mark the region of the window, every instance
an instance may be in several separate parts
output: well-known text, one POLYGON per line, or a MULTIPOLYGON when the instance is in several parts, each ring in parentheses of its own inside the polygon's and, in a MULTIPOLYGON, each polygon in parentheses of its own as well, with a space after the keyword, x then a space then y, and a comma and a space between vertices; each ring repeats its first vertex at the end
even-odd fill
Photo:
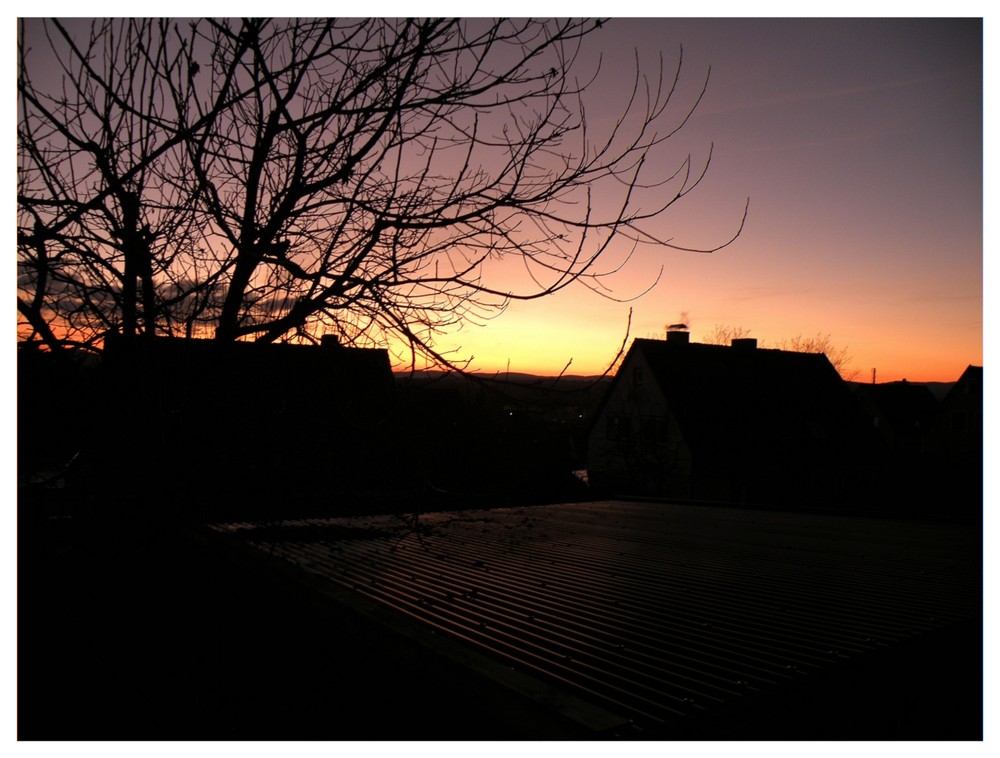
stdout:
POLYGON ((644 444, 653 444, 656 440, 656 429, 655 418, 646 416, 645 416, 640 419, 640 441, 644 444))
POLYGON ((606 436, 608 440, 617 441, 627 441, 631 440, 632 434, 632 427, 631 420, 628 416, 608 415, 606 423, 606 436))
POLYGON ((608 415, 606 421, 606 438, 609 440, 616 440, 619 438, 621 431, 621 418, 614 415, 608 415))

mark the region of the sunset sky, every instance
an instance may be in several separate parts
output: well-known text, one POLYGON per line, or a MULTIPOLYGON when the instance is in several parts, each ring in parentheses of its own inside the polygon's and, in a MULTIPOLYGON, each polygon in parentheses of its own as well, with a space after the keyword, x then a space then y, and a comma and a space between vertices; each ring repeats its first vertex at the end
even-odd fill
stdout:
POLYGON ((696 342, 718 325, 741 326, 765 346, 799 335, 829 334, 834 345, 846 347, 858 379, 869 381, 874 367, 879 380, 955 380, 968 364, 983 364, 983 67, 981 21, 951 19, 618 19, 607 25, 591 51, 605 56, 599 81, 587 92, 588 114, 597 113, 629 83, 632 48, 651 66, 661 51, 669 65, 684 45, 683 81, 695 87, 712 67, 707 95, 676 141, 679 156, 691 152, 696 164, 714 142, 712 164, 703 185, 653 228, 682 245, 705 247, 723 243, 738 226, 747 197, 751 201, 748 221, 740 238, 725 250, 709 255, 645 248, 614 281, 614 294, 623 298, 639 293, 663 270, 659 284, 632 304, 609 301, 581 288, 539 301, 515 304, 484 327, 469 327, 450 337, 459 354, 474 355, 473 369, 555 373, 571 362, 569 374, 599 373, 605 369, 623 340, 630 307, 633 337, 659 336, 667 324, 686 321, 696 342))
MULTIPOLYGON (((712 160, 703 184, 648 229, 683 246, 702 248, 723 244, 737 229, 748 199, 750 212, 741 236, 722 251, 706 254, 642 247, 610 284, 618 300, 627 300, 658 284, 631 303, 605 299, 581 286, 541 300, 515 303, 484 326, 469 325, 440 339, 437 348, 479 372, 599 374, 607 369, 624 338, 631 308, 631 337, 659 337, 668 323, 687 322, 696 342, 719 326, 740 327, 767 347, 797 336, 829 335, 832 345, 846 349, 857 380, 870 380, 874 368, 879 380, 954 381, 969 364, 983 364, 983 25, 981 19, 821 18, 644 18, 615 18, 589 40, 578 66, 582 76, 593 74, 601 58, 599 78, 584 93, 589 123, 598 129, 618 113, 632 81, 636 50, 642 71, 653 72, 661 53, 669 73, 684 49, 678 108, 691 104, 711 66, 707 95, 661 159, 670 170, 689 154, 697 168, 713 146, 712 160)), ((523 7, 516 2, 506 13, 582 14, 623 8, 623 15, 641 15, 647 6, 562 4, 523 7)), ((414 11, 447 16, 470 11, 451 4, 417 4, 414 11)), ((312 3, 289 8, 289 16, 331 12, 312 3)), ((764 5, 754 11, 788 16, 797 10, 764 5)), ((378 12, 398 16, 408 5, 390 3, 378 12)), ((486 271, 501 288, 508 271, 486 271)), ((697 9, 727 15, 726 4, 697 9)), ((66 14, 62 2, 42 15, 66 14)), ((181 3, 181 16, 201 12, 181 3)), ((129 13, 113 6, 103 16, 129 13)))

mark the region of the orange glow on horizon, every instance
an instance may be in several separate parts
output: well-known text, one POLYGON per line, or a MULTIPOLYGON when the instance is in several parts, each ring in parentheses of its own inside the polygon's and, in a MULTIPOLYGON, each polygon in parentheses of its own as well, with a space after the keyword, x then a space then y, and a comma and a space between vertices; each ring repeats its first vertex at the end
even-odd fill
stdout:
MULTIPOLYGON (((626 351, 633 338, 663 338, 666 326, 691 313, 676 313, 657 319, 649 314, 661 312, 654 304, 640 301, 631 306, 604 300, 588 292, 573 297, 562 294, 548 300, 512 304, 506 312, 480 326, 468 325, 437 340, 434 346, 457 365, 484 376, 511 373, 545 376, 595 376, 615 372, 613 364, 624 340, 626 351), (633 312, 629 329, 629 307, 633 312)), ((796 329, 769 325, 770 332, 754 329, 751 322, 690 319, 692 342, 705 342, 717 324, 747 328, 761 348, 772 348, 796 335, 830 334, 833 346, 846 348, 849 362, 844 373, 847 379, 868 384, 875 368, 877 384, 905 380, 913 382, 954 382, 969 365, 983 366, 983 343, 975 338, 959 341, 945 326, 919 334, 900 333, 897 339, 888 338, 884 343, 874 339, 840 340, 841 333, 806 328, 796 329)), ((405 371, 411 368, 407 353, 398 343, 388 345, 394 371, 405 371)), ((24 340, 29 330, 19 323, 18 340, 24 340)), ((436 368, 418 359, 416 369, 436 368)), ((62 331, 58 323, 49 324, 58 338, 62 331)))
POLYGON ((922 382, 951 382, 957 380, 968 365, 983 365, 982 325, 971 324, 959 330, 927 318, 921 328, 893 329, 891 323, 875 330, 864 319, 838 320, 821 311, 806 315, 797 301, 786 307, 768 306, 747 319, 731 314, 728 306, 716 293, 706 292, 703 298, 666 296, 670 285, 660 285, 645 298, 631 304, 613 303, 589 293, 562 293, 547 301, 512 304, 507 311, 483 326, 468 327, 438 340, 437 348, 454 351, 454 356, 472 360, 469 369, 486 375, 508 371, 546 376, 603 374, 609 368, 626 337, 663 338, 666 325, 687 319, 694 342, 705 341, 716 325, 745 327, 763 348, 776 347, 783 341, 798 336, 828 335, 835 348, 845 348, 849 359, 845 374, 859 382, 869 382, 874 367, 878 383, 903 380, 922 382), (672 300, 680 304, 673 309, 663 304, 672 300), (631 329, 627 327, 630 307, 632 311, 631 329))

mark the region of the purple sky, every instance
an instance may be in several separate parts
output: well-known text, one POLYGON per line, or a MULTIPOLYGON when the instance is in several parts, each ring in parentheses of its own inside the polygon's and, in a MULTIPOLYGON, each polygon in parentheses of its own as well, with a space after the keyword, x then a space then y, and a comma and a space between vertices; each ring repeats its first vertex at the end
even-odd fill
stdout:
MULTIPOLYGON (((697 163, 714 142, 713 161, 703 184, 655 227, 681 244, 708 246, 724 241, 737 226, 747 196, 751 210, 743 235, 731 247, 710 256, 650 249, 639 254, 616 281, 617 295, 639 292, 663 266, 663 277, 653 291, 633 304, 632 336, 654 336, 667 324, 686 318, 696 341, 719 324, 747 328, 767 346, 797 335, 829 334, 835 344, 846 348, 861 379, 877 367, 879 379, 954 380, 969 363, 982 364, 983 144, 982 23, 977 19, 645 19, 616 20, 606 25, 591 52, 605 56, 599 81, 586 93, 589 115, 612 111, 631 75, 633 47, 647 71, 662 51, 668 67, 684 45, 683 85, 697 87, 711 65, 709 91, 692 119, 674 141, 677 156, 690 151, 697 163)), ((602 369, 622 339, 629 306, 572 291, 543 302, 515 305, 484 328, 465 330, 454 339, 484 371, 504 368, 509 358, 511 370, 557 372, 572 358, 574 374, 602 369)))

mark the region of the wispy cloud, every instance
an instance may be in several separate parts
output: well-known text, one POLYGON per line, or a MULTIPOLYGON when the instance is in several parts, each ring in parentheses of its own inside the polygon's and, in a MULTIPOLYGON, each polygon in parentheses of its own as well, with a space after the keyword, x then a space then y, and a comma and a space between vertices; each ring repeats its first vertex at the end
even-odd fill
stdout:
POLYGON ((714 105, 706 105, 702 114, 708 116, 727 115, 754 110, 797 105, 808 103, 839 99, 884 92, 896 91, 905 88, 939 84, 959 78, 966 78, 971 71, 968 67, 951 68, 934 74, 881 83, 860 83, 855 85, 807 91, 791 92, 762 97, 754 97, 741 102, 731 101, 714 105))

